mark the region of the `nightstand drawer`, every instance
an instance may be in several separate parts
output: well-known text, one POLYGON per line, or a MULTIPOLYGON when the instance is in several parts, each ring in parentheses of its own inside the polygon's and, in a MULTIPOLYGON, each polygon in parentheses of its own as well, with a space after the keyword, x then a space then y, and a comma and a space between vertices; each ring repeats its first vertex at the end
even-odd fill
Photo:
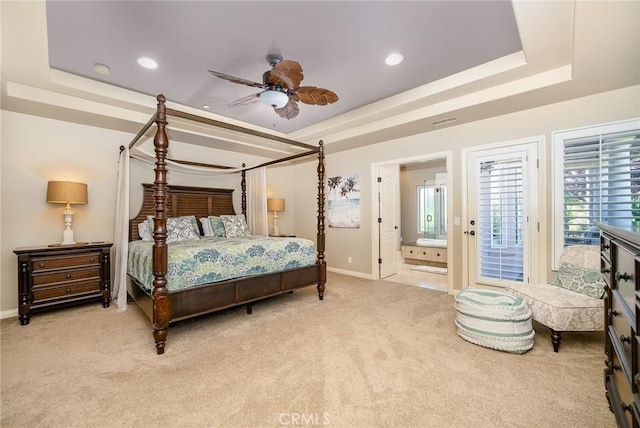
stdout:
POLYGON ((93 265, 99 265, 99 260, 100 252, 91 252, 93 253, 82 254, 64 257, 46 257, 34 258, 32 261, 32 271, 35 273, 48 270, 93 265))
POLYGON ((43 274, 33 275, 33 284, 34 288, 44 285, 48 285, 93 278, 100 279, 100 270, 99 267, 83 269, 72 269, 43 274))
POLYGON ((33 294, 34 304, 40 303, 40 301, 44 300, 57 298, 65 296, 71 296, 89 293, 100 293, 101 291, 99 278, 98 280, 73 283, 56 286, 43 287, 33 290, 33 294))

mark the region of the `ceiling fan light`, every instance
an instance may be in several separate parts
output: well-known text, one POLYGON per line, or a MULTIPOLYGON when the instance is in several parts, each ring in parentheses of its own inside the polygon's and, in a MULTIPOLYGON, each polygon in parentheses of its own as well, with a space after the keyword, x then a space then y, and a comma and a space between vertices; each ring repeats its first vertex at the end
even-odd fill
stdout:
POLYGON ((289 97, 284 92, 273 90, 266 90, 260 94, 260 98, 264 104, 276 108, 281 108, 285 106, 289 101, 289 97))

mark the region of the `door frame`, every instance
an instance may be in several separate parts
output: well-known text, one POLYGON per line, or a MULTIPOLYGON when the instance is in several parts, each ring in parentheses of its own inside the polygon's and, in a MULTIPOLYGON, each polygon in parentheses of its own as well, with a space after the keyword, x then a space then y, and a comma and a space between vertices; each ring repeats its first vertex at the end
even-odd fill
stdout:
MULTIPOLYGON (((421 162, 439 159, 445 159, 445 167, 448 179, 447 184, 449 189, 453 189, 456 184, 457 178, 452 172, 452 151, 443 151, 434 153, 424 154, 372 163, 371 166, 371 238, 371 264, 372 268, 371 279, 380 279, 378 265, 379 249, 378 244, 379 236, 379 232, 377 220, 379 211, 379 205, 378 198, 373 195, 377 195, 378 189, 377 177, 379 176, 379 166, 392 165, 396 164, 400 166, 405 164, 421 162)), ((455 247, 452 230, 453 220, 453 199, 450 192, 447 201, 447 222, 448 226, 447 243, 447 264, 450 270, 451 268, 452 255, 455 247)), ((450 271, 447 275, 448 288, 448 294, 453 294, 454 290, 453 285, 453 276, 450 271)), ((400 234, 402 231, 402 224, 400 224, 400 234)), ((401 207, 397 207, 399 213, 401 207)), ((402 245, 401 240, 398 245, 402 245)))
MULTIPOLYGON (((469 191, 466 185, 469 175, 469 153, 511 147, 529 143, 536 143, 538 155, 537 165, 538 172, 536 185, 540 194, 546 189, 546 143, 546 139, 544 135, 530 137, 470 147, 461 149, 462 219, 461 239, 462 243, 462 258, 463 262, 462 271, 463 284, 461 285, 462 289, 469 287, 469 240, 462 233, 468 225, 469 219, 468 195, 469 191)), ((539 194, 537 200, 537 205, 531 207, 531 224, 538 224, 537 229, 532 226, 531 243, 531 247, 529 252, 532 262, 529 269, 530 277, 529 283, 547 283, 546 277, 548 258, 545 249, 546 235, 546 225, 547 195, 539 194)), ((492 286, 487 285, 483 287, 491 288, 492 286)))

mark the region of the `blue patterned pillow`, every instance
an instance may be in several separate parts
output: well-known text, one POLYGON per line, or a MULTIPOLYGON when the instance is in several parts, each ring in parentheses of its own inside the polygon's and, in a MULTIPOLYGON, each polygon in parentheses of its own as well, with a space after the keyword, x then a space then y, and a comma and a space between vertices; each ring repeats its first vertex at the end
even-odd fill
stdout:
POLYGON ((244 237, 250 237, 251 235, 243 215, 221 215, 220 218, 223 222, 226 235, 227 238, 244 237))
POLYGON ((221 237, 226 237, 225 225, 224 224, 222 220, 219 216, 209 216, 208 218, 210 222, 212 228, 212 232, 213 232, 212 236, 221 237))
POLYGON ((599 270, 595 269, 582 267, 565 262, 563 262, 556 275, 550 283, 550 284, 564 288, 595 298, 603 298, 605 291, 605 284, 602 275, 599 270))
MULTIPOLYGON (((174 242, 192 239, 200 239, 200 233, 195 216, 182 216, 180 217, 171 217, 167 218, 166 226, 167 228, 167 242, 174 242)), ((154 224, 153 217, 148 215, 147 219, 150 230, 153 230, 154 224)))

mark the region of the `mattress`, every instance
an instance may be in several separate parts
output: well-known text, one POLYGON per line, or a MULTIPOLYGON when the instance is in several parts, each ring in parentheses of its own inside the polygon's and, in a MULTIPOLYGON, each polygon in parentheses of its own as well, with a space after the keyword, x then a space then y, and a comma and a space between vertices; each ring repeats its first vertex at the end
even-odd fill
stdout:
MULTIPOLYGON (((167 287, 170 292, 215 282, 288 270, 316 264, 316 250, 314 242, 303 238, 271 238, 263 236, 253 236, 237 238, 203 237, 197 240, 188 240, 168 243, 167 287)), ((152 261, 152 253, 153 241, 138 241, 129 242, 127 273, 133 278, 149 293, 152 289, 153 278, 152 261)))

